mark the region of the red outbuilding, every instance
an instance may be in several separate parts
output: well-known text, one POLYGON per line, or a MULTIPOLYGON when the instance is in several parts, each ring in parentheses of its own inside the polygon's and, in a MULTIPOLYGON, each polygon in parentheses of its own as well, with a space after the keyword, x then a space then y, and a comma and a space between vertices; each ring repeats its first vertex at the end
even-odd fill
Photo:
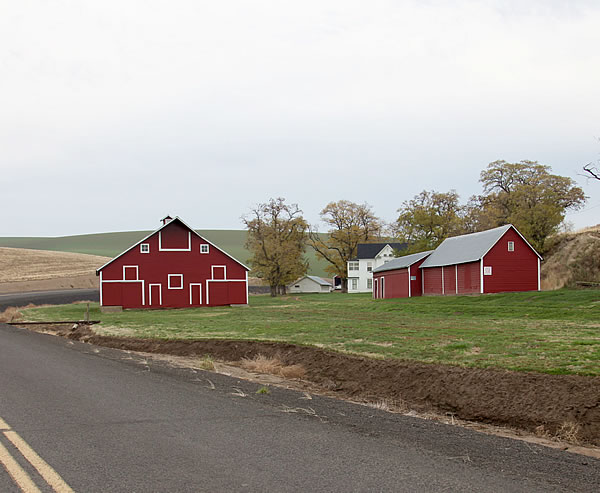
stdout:
POLYGON ((481 232, 449 238, 443 241, 435 250, 401 257, 382 265, 373 271, 373 298, 394 298, 427 295, 437 295, 487 293, 540 290, 540 263, 542 258, 513 225, 507 225, 481 232))
POLYGON ((424 295, 435 294, 452 294, 491 293, 540 290, 540 263, 542 258, 513 225, 511 224, 480 232, 449 238, 443 241, 421 265, 422 277, 422 291, 424 295))
POLYGON ((418 296, 422 295, 422 286, 420 266, 433 251, 427 251, 419 253, 400 257, 385 263, 373 270, 373 298, 394 298, 418 296))
POLYGON ((168 216, 162 220, 163 225, 158 229, 123 252, 96 271, 100 278, 100 303, 102 307, 112 306, 126 308, 159 308, 163 307, 178 308, 197 306, 211 306, 241 304, 248 304, 248 288, 247 275, 249 268, 215 245, 198 234, 178 217, 172 218, 168 216))

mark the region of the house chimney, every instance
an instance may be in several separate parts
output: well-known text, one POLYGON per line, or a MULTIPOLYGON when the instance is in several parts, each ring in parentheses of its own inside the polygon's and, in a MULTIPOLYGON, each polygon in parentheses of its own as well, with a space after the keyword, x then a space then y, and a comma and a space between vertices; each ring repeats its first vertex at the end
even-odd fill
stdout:
POLYGON ((164 225, 170 222, 173 218, 170 216, 168 215, 161 219, 163 225, 164 225))

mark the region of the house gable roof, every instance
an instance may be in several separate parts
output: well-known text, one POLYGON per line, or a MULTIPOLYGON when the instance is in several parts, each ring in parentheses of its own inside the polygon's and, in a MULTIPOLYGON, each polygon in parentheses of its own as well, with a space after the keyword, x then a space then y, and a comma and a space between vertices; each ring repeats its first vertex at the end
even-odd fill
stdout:
POLYGON ((325 286, 332 287, 332 283, 324 279, 317 276, 309 275, 305 275, 289 285, 293 285, 298 283, 304 279, 308 279, 313 281, 321 286, 325 286))
POLYGON ((388 242, 384 243, 362 243, 357 245, 357 256, 352 260, 367 259, 373 259, 388 245, 393 249, 398 250, 402 250, 407 247, 407 243, 397 243, 388 242))
POLYGON ((518 231, 513 225, 510 224, 480 232, 453 237, 445 239, 423 263, 420 268, 436 267, 478 261, 486 255, 489 251, 502 237, 509 229, 514 229, 541 260, 542 258, 539 254, 518 231))
POLYGON ((157 229, 140 240, 112 259, 97 269, 96 270, 96 275, 98 275, 100 271, 113 262, 145 241, 163 229, 177 221, 178 221, 186 228, 201 239, 240 265, 248 271, 251 269, 223 250, 199 234, 180 218, 177 215, 176 217, 162 225, 157 229))
POLYGON ((399 269, 406 268, 412 265, 426 257, 430 255, 434 250, 430 250, 428 251, 422 252, 404 256, 402 257, 396 258, 380 266, 373 270, 373 273, 381 272, 399 269))

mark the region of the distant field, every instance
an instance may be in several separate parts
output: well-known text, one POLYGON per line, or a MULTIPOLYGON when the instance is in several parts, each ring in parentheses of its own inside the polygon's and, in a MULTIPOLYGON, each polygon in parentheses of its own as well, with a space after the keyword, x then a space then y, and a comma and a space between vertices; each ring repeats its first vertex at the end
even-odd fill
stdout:
MULTIPOLYGON (((151 233, 151 231, 133 231, 127 232, 104 233, 58 237, 0 237, 0 247, 7 247, 80 253, 110 257, 114 257, 135 243, 151 233)), ((215 244, 245 264, 250 257, 250 253, 244 248, 247 234, 245 230, 196 230, 199 234, 215 244)), ((306 257, 310 264, 309 273, 321 276, 328 276, 324 270, 327 264, 316 259, 312 250, 309 248, 306 257)))
MULTIPOLYGON (((443 363, 471 367, 496 367, 514 370, 564 374, 600 375, 600 290, 562 290, 547 292, 510 293, 478 296, 421 297, 408 299, 374 300, 368 295, 346 295, 339 293, 280 297, 258 296, 250 297, 250 306, 167 310, 130 310, 115 314, 101 313, 97 304, 93 305, 91 316, 103 322, 94 328, 101 333, 149 338, 185 339, 210 338, 281 341, 310 345, 377 358, 395 358, 432 363, 443 363)), ((41 321, 82 319, 83 313, 82 305, 63 306, 23 310, 27 319, 41 321)))
POLYGON ((10 248, 0 247, 0 283, 41 280, 79 276, 94 275, 96 269, 108 261, 107 257, 67 252, 59 252, 17 248, 10 248))

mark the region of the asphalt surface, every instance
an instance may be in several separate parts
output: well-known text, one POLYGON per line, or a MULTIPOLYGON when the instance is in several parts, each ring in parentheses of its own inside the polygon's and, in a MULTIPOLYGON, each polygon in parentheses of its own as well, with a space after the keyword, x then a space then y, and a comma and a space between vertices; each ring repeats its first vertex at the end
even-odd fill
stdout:
POLYGON ((0 311, 4 311, 8 306, 25 306, 31 303, 39 305, 42 304, 64 304, 71 303, 75 301, 99 301, 99 293, 98 289, 70 289, 68 290, 40 291, 35 292, 0 294, 0 311))
MULTIPOLYGON (((408 492, 475 491, 479 492, 600 491, 600 460, 411 417, 391 414, 368 407, 273 387, 268 394, 257 393, 260 385, 209 372, 180 369, 134 354, 98 347, 0 324, 0 417, 77 492, 316 491, 393 491, 408 492)), ((0 442, 43 491, 53 491, 11 444, 5 432, 0 430, 0 442)), ((0 492, 19 491, 10 475, 0 466, 0 492)))

